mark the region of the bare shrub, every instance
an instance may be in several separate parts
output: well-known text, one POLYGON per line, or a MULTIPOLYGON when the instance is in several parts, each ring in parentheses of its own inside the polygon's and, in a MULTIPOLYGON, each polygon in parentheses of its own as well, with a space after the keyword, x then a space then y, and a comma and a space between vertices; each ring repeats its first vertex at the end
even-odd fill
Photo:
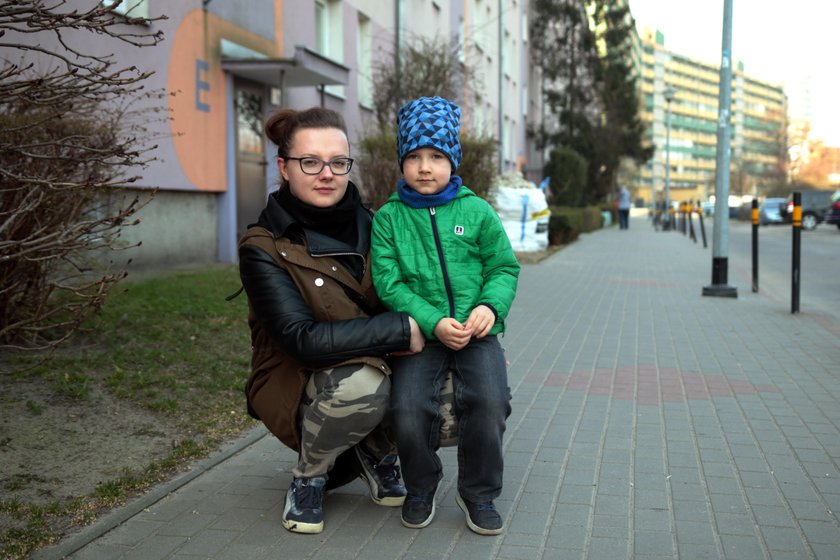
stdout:
POLYGON ((134 67, 117 68, 112 55, 101 56, 80 51, 67 36, 91 33, 86 42, 103 41, 103 36, 139 47, 155 46, 163 39, 161 33, 150 33, 145 20, 114 13, 120 2, 107 6, 94 1, 86 12, 70 8, 65 0, 51 2, 0 0, 0 46, 5 51, 0 63, 0 279, 0 349, 50 350, 69 338, 87 316, 99 308, 109 290, 126 274, 110 267, 109 252, 120 247, 119 239, 121 228, 138 222, 132 217, 152 196, 137 196, 123 204, 111 204, 113 187, 133 183, 139 178, 134 172, 151 161, 147 127, 150 113, 161 109, 148 109, 140 119, 130 107, 159 107, 160 93, 145 93, 142 82, 151 75, 134 67), (40 45, 56 41, 62 48, 48 48, 40 45))
POLYGON ((364 202, 375 210, 379 209, 396 189, 396 185, 401 176, 397 159, 396 142, 396 129, 394 125, 384 125, 381 129, 374 130, 358 140, 358 146, 360 154, 360 177, 363 187, 364 202))
POLYGON ((453 101, 458 101, 467 84, 477 90, 476 76, 470 65, 461 61, 461 47, 456 39, 447 40, 439 37, 414 36, 402 47, 398 66, 393 61, 383 59, 374 68, 374 115, 379 128, 394 126, 397 112, 402 105, 411 100, 420 97, 440 96, 453 101))
MULTIPOLYGON (((373 123, 363 137, 358 139, 360 178, 364 199, 374 210, 379 208, 396 189, 396 184, 401 175, 397 159, 396 144, 396 115, 400 107, 410 100, 422 97, 440 96, 458 103, 464 112, 469 110, 470 100, 462 99, 467 83, 473 92, 481 90, 481 83, 468 61, 463 61, 460 46, 456 40, 446 40, 439 38, 415 37, 405 45, 400 55, 400 65, 394 65, 391 60, 382 60, 374 69, 375 83, 373 123)), ((457 174, 462 177, 464 184, 480 196, 486 197, 496 172, 494 161, 498 144, 495 138, 465 129, 462 125, 460 136, 463 156, 457 174)))

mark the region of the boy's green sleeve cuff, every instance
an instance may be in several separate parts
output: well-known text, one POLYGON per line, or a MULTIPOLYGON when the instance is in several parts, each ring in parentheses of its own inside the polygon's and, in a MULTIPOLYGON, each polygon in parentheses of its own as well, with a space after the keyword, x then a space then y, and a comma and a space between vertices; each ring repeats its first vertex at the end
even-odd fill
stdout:
POLYGON ((420 328, 427 340, 436 340, 436 336, 434 334, 434 330, 440 320, 445 317, 442 313, 439 315, 431 315, 421 318, 422 319, 415 318, 420 328))

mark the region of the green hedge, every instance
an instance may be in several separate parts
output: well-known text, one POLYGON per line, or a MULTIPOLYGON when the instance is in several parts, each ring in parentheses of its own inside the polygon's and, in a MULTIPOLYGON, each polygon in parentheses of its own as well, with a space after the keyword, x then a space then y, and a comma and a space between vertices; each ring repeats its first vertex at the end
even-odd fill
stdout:
POLYGON ((588 164, 585 158, 572 149, 568 148, 559 148, 551 151, 549 159, 544 168, 544 175, 550 177, 550 190, 554 203, 562 206, 577 207, 583 202, 586 185, 588 164))
POLYGON ((549 245, 562 245, 570 243, 577 239, 581 233, 587 233, 603 227, 603 220, 600 207, 594 206, 579 208, 560 206, 551 207, 551 216, 549 222, 549 245))

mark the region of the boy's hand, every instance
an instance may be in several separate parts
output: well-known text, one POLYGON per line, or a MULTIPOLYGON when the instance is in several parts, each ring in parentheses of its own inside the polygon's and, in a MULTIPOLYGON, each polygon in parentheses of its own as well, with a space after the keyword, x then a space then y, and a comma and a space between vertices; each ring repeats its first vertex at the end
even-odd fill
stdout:
POLYGON ((441 341, 444 345, 453 350, 460 350, 468 344, 473 333, 453 318, 443 318, 437 324, 433 332, 437 339, 441 341))
POLYGON ((495 324, 495 315, 491 309, 484 305, 479 305, 473 309, 465 324, 466 330, 471 331, 476 338, 481 338, 487 335, 495 324))

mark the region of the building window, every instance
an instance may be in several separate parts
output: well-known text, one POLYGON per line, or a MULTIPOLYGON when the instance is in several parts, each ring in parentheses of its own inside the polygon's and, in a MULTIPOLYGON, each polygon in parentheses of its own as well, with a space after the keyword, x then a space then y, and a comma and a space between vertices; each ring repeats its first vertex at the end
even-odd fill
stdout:
POLYGON ((503 152, 506 164, 511 164, 515 162, 515 144, 514 140, 515 124, 509 117, 505 116, 503 121, 504 125, 503 135, 504 139, 503 148, 503 152))
MULTIPOLYGON (((343 62, 343 27, 342 6, 340 0, 315 0, 315 49, 318 53, 339 63, 343 62)), ((326 86, 326 91, 344 98, 344 86, 326 86)))
POLYGON ((473 31, 473 40, 476 46, 483 52, 486 48, 486 37, 488 21, 485 5, 483 0, 474 0, 474 15, 472 23, 473 31))
POLYGON ((460 16, 459 18, 457 39, 458 41, 458 61, 463 64, 466 61, 464 47, 466 38, 465 29, 465 22, 463 16, 460 16))
POLYGON ((238 150, 242 153, 262 154, 264 149, 262 140, 263 136, 262 121, 263 117, 261 96, 252 92, 238 89, 236 96, 236 112, 237 118, 238 150))
POLYGON ((343 59, 342 45, 343 41, 343 33, 341 13, 341 3, 337 0, 316 0, 315 5, 315 51, 340 63, 343 59))
POLYGON ((503 44, 505 48, 504 52, 502 53, 502 57, 505 75, 511 79, 515 79, 514 71, 515 67, 516 45, 510 33, 506 29, 504 32, 504 39, 503 44))
POLYGON ((329 52, 329 45, 328 41, 329 33, 329 25, 328 14, 326 6, 323 2, 315 1, 315 43, 314 50, 323 55, 328 56, 329 52))
MULTIPOLYGON (((147 0, 124 0, 114 8, 114 12, 132 18, 149 18, 149 8, 147 0)), ((107 7, 113 6, 116 2, 116 0, 102 0, 102 4, 107 7)))
POLYGON ((357 71, 358 95, 360 104, 369 108, 373 106, 372 45, 372 27, 370 19, 361 13, 358 16, 357 71))

